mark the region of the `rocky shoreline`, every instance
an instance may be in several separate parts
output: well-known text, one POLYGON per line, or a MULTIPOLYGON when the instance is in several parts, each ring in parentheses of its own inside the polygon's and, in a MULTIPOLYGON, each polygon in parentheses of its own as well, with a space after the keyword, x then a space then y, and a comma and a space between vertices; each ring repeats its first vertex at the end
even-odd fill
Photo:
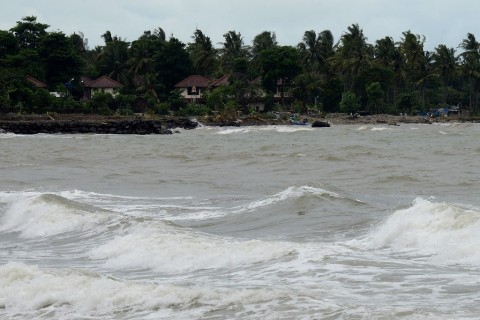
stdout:
POLYGON ((141 135, 152 134, 173 134, 175 128, 192 129, 198 127, 198 122, 187 118, 173 118, 151 119, 128 117, 111 117, 76 115, 48 116, 50 115, 20 116, 15 115, 11 116, 5 116, 0 118, 0 132, 8 132, 18 134, 36 134, 41 133, 54 134, 58 133, 67 134, 90 133, 99 134, 137 134, 141 135))
MULTIPOLYGON (((0 116, 0 132, 9 132, 17 134, 57 133, 72 134, 85 133, 108 134, 174 134, 176 128, 189 129, 196 129, 199 123, 209 126, 247 126, 270 125, 287 125, 291 122, 288 117, 280 118, 263 118, 259 116, 249 116, 227 121, 223 119, 213 118, 199 118, 198 121, 183 117, 159 117, 151 118, 130 116, 130 117, 73 114, 67 115, 22 115, 11 114, 0 116)), ((398 116, 381 114, 375 115, 361 116, 354 118, 346 114, 330 114, 323 116, 307 116, 308 124, 314 127, 327 127, 333 125, 363 124, 368 125, 382 124, 389 125, 398 125, 402 123, 410 123, 429 124, 437 122, 465 122, 480 123, 480 118, 461 118, 455 117, 429 118, 418 116, 398 116)))

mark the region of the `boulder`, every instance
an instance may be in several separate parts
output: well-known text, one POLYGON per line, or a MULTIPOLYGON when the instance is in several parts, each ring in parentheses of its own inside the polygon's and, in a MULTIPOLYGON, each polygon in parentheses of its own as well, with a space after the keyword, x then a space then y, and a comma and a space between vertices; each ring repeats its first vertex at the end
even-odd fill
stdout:
POLYGON ((313 122, 311 126, 314 127, 330 127, 330 124, 328 122, 316 120, 316 121, 313 122))

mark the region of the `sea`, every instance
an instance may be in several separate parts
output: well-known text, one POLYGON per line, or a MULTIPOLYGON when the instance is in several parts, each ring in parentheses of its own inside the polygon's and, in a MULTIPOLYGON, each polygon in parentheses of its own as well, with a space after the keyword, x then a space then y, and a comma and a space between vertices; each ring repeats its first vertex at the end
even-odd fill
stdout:
POLYGON ((335 125, 329 128, 313 128, 306 126, 201 127, 169 135, 30 134, 0 133, 0 319, 423 319, 480 319, 480 125, 469 123, 446 123, 442 124, 359 125, 335 125))

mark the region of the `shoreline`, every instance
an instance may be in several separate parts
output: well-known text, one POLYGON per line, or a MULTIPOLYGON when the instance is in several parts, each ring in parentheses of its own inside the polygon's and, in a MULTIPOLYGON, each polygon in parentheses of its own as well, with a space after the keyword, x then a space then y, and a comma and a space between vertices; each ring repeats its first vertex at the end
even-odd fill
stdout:
MULTIPOLYGON (((25 115, 9 114, 0 116, 0 132, 7 132, 19 134, 54 133, 76 134, 81 133, 122 134, 173 134, 177 128, 188 129, 196 129, 198 125, 213 126, 234 126, 291 125, 289 117, 268 118, 257 116, 247 116, 237 119, 231 120, 209 117, 201 117, 195 118, 179 117, 117 116, 85 115, 86 114, 25 115)), ((426 124, 441 123, 480 123, 480 118, 468 118, 450 117, 428 118, 421 116, 399 116, 383 114, 362 116, 352 119, 350 115, 337 113, 320 116, 316 115, 306 116, 308 122, 307 126, 311 126, 315 122, 320 122, 328 126, 339 125, 396 125, 408 123, 426 124)))

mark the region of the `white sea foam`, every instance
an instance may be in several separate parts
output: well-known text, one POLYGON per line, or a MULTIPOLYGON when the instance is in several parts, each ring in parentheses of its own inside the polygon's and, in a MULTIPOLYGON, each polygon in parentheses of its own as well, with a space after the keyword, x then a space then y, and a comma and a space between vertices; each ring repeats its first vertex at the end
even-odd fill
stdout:
POLYGON ((197 270, 217 268, 229 268, 277 259, 294 251, 295 246, 279 242, 268 242, 256 240, 235 240, 211 236, 189 229, 182 229, 161 223, 140 223, 125 230, 123 234, 117 236, 106 243, 91 250, 89 255, 91 259, 105 260, 105 266, 109 268, 146 268, 165 273, 176 273, 191 272, 197 270))
POLYGON ((271 131, 281 133, 292 133, 302 131, 313 131, 317 129, 307 126, 303 126, 281 125, 271 125, 269 126, 247 126, 236 128, 220 128, 217 134, 239 134, 257 132, 265 132, 271 131))
POLYGON ((249 203, 247 206, 242 206, 235 209, 232 213, 240 213, 254 210, 259 208, 268 206, 285 201, 291 199, 296 199, 306 195, 314 195, 318 196, 325 195, 333 197, 338 197, 338 194, 320 188, 316 188, 307 186, 302 186, 300 187, 290 187, 285 190, 274 195, 270 197, 249 203))
POLYGON ((9 203, 4 213, 0 219, 0 231, 7 232, 19 232, 22 237, 27 238, 46 237, 76 230, 84 230, 89 229, 108 219, 109 215, 101 210, 93 207, 74 202, 54 194, 24 193, 21 197, 17 194, 11 194, 3 193, 1 197, 4 201, 8 199, 9 203))
POLYGON ((381 131, 392 130, 391 128, 383 127, 374 127, 370 129, 372 130, 370 131, 381 131))
POLYGON ((418 197, 411 207, 394 212, 389 218, 373 230, 365 238, 358 242, 369 248, 389 248, 397 252, 426 255, 430 261, 447 264, 469 264, 480 265, 480 253, 477 249, 480 245, 480 210, 444 203, 435 203, 418 197))
POLYGON ((0 316, 8 317, 12 316, 26 318, 47 316, 59 319, 110 316, 116 314, 123 318, 131 312, 137 316, 145 312, 150 315, 153 311, 160 319, 173 310, 177 318, 183 309, 189 316, 202 314, 210 309, 222 308, 235 303, 258 303, 264 301, 280 299, 288 294, 279 290, 255 289, 246 290, 238 289, 216 289, 212 287, 185 287, 165 284, 141 283, 120 280, 87 270, 63 269, 41 269, 36 266, 30 266, 18 263, 9 263, 0 267, 0 316))

